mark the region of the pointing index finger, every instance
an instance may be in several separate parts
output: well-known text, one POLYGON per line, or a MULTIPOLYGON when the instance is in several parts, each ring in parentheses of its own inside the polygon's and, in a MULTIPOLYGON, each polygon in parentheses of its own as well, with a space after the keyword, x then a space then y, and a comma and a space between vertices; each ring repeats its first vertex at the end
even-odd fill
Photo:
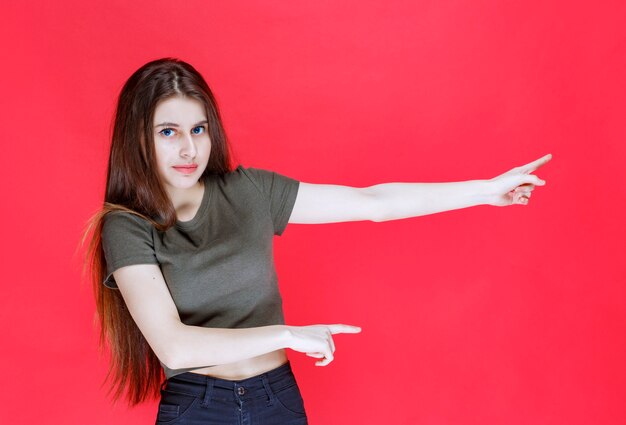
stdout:
POLYGON ((341 333, 357 333, 361 332, 361 328, 357 326, 354 326, 342 324, 331 324, 333 325, 328 325, 328 327, 332 334, 341 333))
POLYGON ((530 173, 536 170, 552 159, 552 154, 548 154, 544 156, 523 166, 522 167, 524 173, 530 173))

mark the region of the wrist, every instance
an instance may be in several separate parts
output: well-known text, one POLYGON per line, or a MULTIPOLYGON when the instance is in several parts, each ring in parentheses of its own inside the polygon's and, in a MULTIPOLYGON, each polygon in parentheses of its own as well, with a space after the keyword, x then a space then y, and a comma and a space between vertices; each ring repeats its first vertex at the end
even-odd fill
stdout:
POLYGON ((293 335, 291 331, 290 326, 284 325, 276 325, 277 335, 277 339, 281 348, 291 348, 292 337, 293 335))
POLYGON ((490 180, 478 180, 477 187, 476 199, 477 205, 491 205, 494 195, 494 182, 490 180))

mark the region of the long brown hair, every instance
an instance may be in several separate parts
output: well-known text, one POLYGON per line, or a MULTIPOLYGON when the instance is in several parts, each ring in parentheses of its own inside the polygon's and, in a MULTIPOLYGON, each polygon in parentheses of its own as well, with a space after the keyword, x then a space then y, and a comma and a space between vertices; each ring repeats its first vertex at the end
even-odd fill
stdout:
POLYGON ((208 130, 211 142, 211 151, 208 164, 200 180, 211 174, 221 175, 232 170, 230 148, 215 98, 203 77, 190 65, 176 58, 162 58, 145 64, 134 73, 123 86, 118 98, 111 135, 111 143, 103 207, 88 220, 81 242, 82 247, 86 238, 90 238, 83 265, 83 277, 88 267, 97 309, 95 320, 100 326, 99 350, 109 349, 111 356, 109 367, 104 383, 110 380, 109 394, 113 391, 112 399, 115 403, 124 393, 129 407, 157 397, 164 377, 160 363, 129 313, 119 290, 103 286, 107 268, 101 238, 101 233, 105 216, 114 211, 125 211, 149 220, 159 231, 164 231, 174 225, 176 220, 175 210, 162 184, 157 170, 152 126, 155 108, 160 101, 176 96, 193 98, 204 104, 208 122, 208 130))

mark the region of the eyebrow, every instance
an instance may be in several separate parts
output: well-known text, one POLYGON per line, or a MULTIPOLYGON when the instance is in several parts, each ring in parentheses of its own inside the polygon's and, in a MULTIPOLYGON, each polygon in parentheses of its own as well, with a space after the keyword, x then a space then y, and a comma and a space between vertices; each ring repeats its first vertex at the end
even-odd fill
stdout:
MULTIPOLYGON (((168 122, 164 122, 154 126, 154 128, 160 127, 162 126, 175 127, 179 127, 179 125, 175 123, 168 122)), ((208 121, 206 120, 202 121, 201 121, 193 125, 194 127, 203 124, 208 124, 208 121)))

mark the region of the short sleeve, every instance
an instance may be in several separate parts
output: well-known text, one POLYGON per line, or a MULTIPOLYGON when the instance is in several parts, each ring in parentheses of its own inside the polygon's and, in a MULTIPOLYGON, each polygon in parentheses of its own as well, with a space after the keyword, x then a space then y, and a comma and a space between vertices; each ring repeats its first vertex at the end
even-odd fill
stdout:
POLYGON ((110 288, 117 289, 117 285, 112 274, 116 270, 125 266, 137 264, 158 264, 154 248, 151 223, 130 213, 122 212, 113 212, 105 216, 101 235, 104 254, 106 262, 106 277, 102 284, 110 288))
POLYGON ((237 167, 250 176, 267 200, 274 227, 274 234, 280 236, 286 228, 295 203, 300 182, 298 180, 267 170, 249 167, 237 167))

